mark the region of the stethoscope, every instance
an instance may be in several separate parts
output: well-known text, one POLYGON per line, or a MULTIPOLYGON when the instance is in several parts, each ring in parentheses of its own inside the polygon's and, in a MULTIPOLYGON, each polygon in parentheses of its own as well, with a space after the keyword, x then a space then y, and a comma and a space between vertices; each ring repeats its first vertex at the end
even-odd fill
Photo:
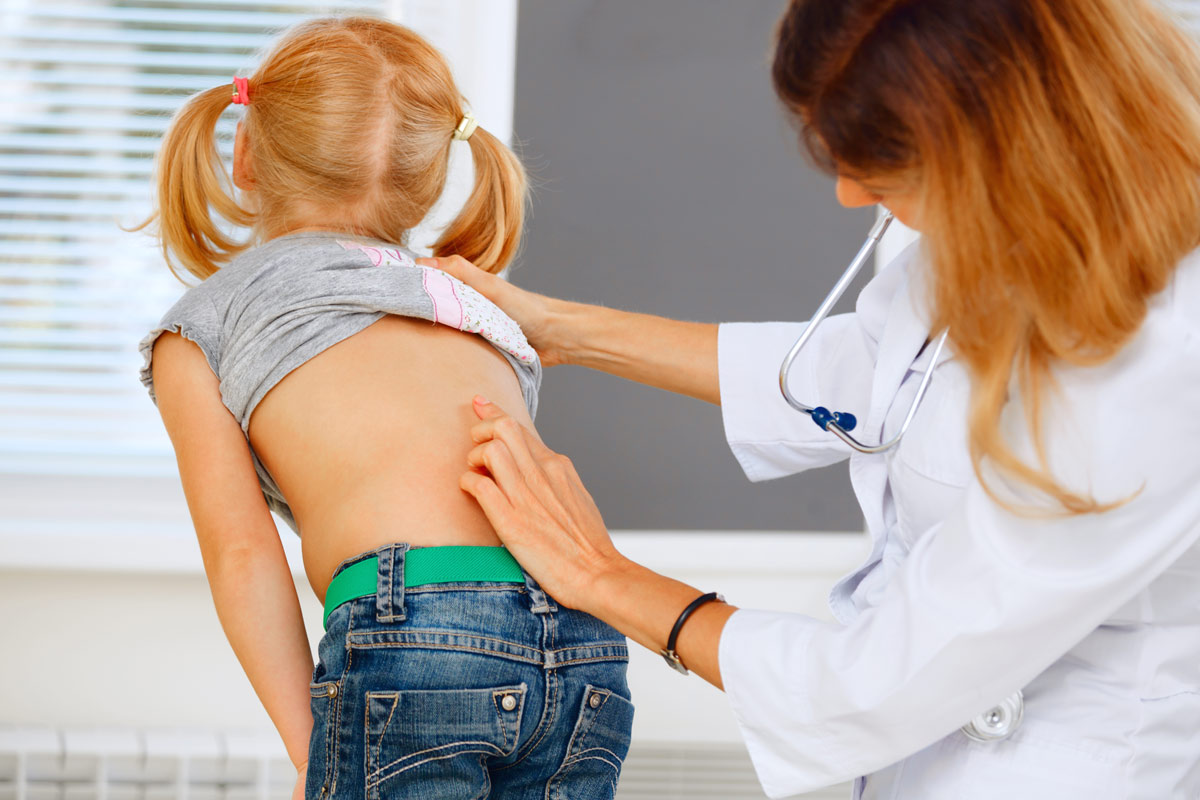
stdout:
POLYGON ((924 396, 945 343, 948 331, 944 331, 937 340, 933 354, 919 384, 917 392, 898 432, 889 440, 876 445, 863 444, 848 433, 856 427, 857 418, 848 412, 832 412, 823 406, 809 407, 794 397, 788 385, 789 374, 795 359, 861 269, 872 257, 882 237, 895 217, 889 212, 879 218, 855 257, 820 306, 786 356, 781 366, 779 380, 783 396, 791 407, 810 416, 814 423, 823 429, 833 433, 848 445, 859 452, 870 454, 882 453, 896 446, 907 431, 924 396))
MULTIPOLYGON (((888 212, 879 217, 856 255, 819 307, 787 354, 780 368, 779 381, 783 397, 792 408, 808 415, 817 426, 832 433, 856 451, 867 454, 883 453, 897 446, 907 431, 923 399, 946 341, 948 330, 942 332, 936 341, 933 353, 920 381, 916 394, 897 433, 890 439, 873 446, 861 442, 849 434, 857 425, 857 418, 849 412, 831 411, 823 406, 811 407, 801 402, 792 394, 788 385, 789 374, 795 359, 865 264, 871 259, 881 239, 895 216, 888 212)), ((972 740, 983 742, 1002 740, 1012 735, 1022 722, 1024 709, 1023 694, 1019 690, 998 705, 979 715, 961 728, 962 732, 972 740)))

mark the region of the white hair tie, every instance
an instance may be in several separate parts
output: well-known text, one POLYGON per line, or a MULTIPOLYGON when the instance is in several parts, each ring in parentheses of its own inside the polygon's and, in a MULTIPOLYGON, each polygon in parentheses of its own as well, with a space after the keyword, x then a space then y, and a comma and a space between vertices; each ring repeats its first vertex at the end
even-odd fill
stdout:
POLYGON ((478 122, 470 112, 465 112, 461 120, 452 135, 452 140, 465 141, 469 139, 478 126, 478 122))

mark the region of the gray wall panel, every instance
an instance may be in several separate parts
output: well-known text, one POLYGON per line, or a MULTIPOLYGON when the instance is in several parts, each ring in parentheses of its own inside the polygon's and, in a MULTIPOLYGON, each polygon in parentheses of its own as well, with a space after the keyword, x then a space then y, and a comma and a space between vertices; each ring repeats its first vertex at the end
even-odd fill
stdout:
MULTIPOLYGON (((518 283, 556 296, 676 317, 704 321, 802 319, 812 311, 856 249, 871 223, 871 212, 838 208, 831 180, 809 168, 771 91, 768 66, 771 32, 784 3, 776 0, 523 0, 520 7, 515 108, 515 133, 537 182, 525 252, 512 277, 518 283)), ((719 409, 581 369, 563 366, 547 371, 538 422, 547 443, 571 456, 612 527, 665 529, 858 530, 862 523, 843 465, 767 484, 749 484, 723 441, 719 409)))

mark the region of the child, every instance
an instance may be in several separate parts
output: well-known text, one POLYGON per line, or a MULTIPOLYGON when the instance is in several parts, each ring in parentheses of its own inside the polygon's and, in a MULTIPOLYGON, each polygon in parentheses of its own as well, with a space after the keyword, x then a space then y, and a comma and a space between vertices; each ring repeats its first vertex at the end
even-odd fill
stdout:
POLYGON ((542 367, 518 327, 487 300, 445 273, 418 266, 403 243, 443 191, 451 146, 470 146, 476 173, 473 194, 433 247, 435 255, 459 253, 493 273, 508 265, 520 241, 525 177, 518 159, 466 113, 445 61, 428 43, 404 27, 371 18, 311 20, 288 31, 254 75, 195 95, 177 114, 160 153, 157 220, 164 255, 200 279, 140 344, 146 360, 141 373, 170 434, 219 617, 231 644, 299 771, 296 798, 611 798, 628 747, 631 721, 624 636, 593 617, 556 605, 505 551, 477 504, 457 487, 471 445, 471 397, 478 392, 533 417, 542 367), (327 618, 315 671, 290 574, 269 510, 302 535, 305 571, 327 618), (235 139, 233 193, 214 146, 213 127, 232 97, 246 108, 235 139), (225 234, 212 213, 253 230, 253 243, 241 244, 225 234))

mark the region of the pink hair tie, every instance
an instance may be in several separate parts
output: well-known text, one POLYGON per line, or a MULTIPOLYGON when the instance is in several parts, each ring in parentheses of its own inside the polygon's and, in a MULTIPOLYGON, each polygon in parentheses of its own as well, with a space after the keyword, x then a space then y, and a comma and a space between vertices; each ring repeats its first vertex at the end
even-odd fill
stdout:
POLYGON ((249 94, 248 78, 244 77, 233 77, 233 91, 231 101, 234 104, 249 105, 250 101, 249 94))

